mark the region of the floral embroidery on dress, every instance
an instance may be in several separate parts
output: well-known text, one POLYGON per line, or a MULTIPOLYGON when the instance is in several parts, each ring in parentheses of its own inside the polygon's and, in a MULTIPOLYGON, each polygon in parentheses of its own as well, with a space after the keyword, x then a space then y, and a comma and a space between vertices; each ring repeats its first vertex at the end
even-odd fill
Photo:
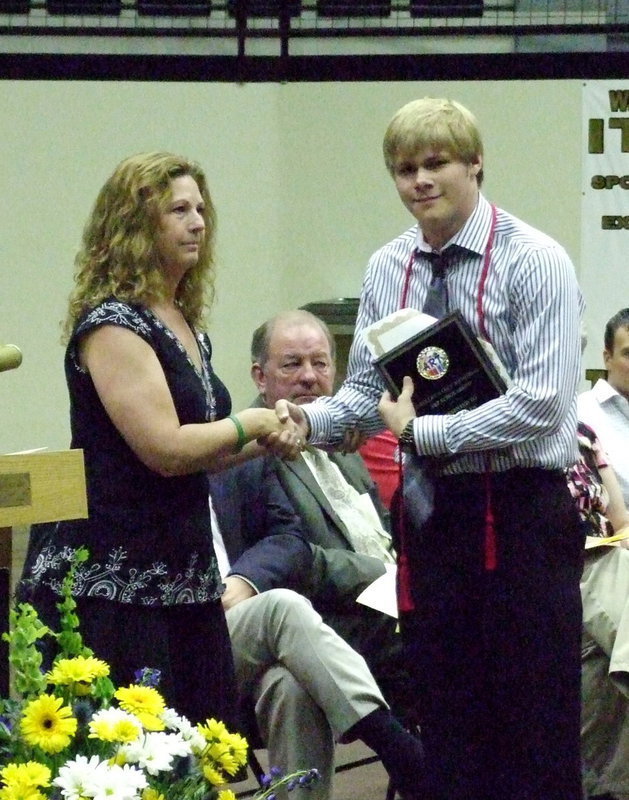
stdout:
POLYGON ((98 325, 109 323, 124 327, 136 333, 146 340, 151 338, 151 330, 149 325, 142 317, 140 313, 127 304, 114 300, 110 300, 103 303, 89 312, 78 326, 73 336, 75 343, 71 348, 70 355, 75 368, 81 372, 85 372, 78 360, 78 350, 76 346, 77 338, 82 332, 98 325))
MULTIPOLYGON (((87 596, 127 603, 139 602, 144 605, 172 605, 182 603, 201 603, 213 600, 217 598, 216 573, 217 565, 215 559, 211 560, 206 571, 199 571, 197 564, 199 558, 197 553, 191 553, 186 570, 182 573, 169 574, 166 564, 157 561, 142 570, 124 565, 127 554, 123 548, 118 547, 111 550, 105 563, 88 561, 76 567, 73 591, 73 596, 87 596), (144 590, 141 597, 137 598, 138 590, 144 590)), ((75 548, 50 545, 41 550, 31 570, 31 577, 28 583, 32 586, 42 583, 58 594, 62 594, 62 583, 69 566, 74 560, 75 548)))
POLYGON ((201 373, 199 371, 181 342, 174 332, 155 314, 150 309, 146 309, 145 313, 149 315, 154 324, 170 339, 185 358, 189 364, 201 380, 206 394, 206 408, 205 421, 215 421, 216 417, 216 400, 212 388, 211 379, 206 364, 210 362, 211 353, 205 335, 192 330, 202 355, 201 362, 201 373))

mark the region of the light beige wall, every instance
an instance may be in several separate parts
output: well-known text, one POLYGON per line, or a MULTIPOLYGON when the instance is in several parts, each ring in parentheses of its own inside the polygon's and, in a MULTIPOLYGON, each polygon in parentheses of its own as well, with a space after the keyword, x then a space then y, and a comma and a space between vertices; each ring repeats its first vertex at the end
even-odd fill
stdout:
POLYGON ((485 192, 492 200, 558 239, 578 261, 580 205, 580 82, 574 81, 341 83, 322 86, 316 83, 287 86, 289 101, 282 104, 284 149, 293 172, 284 173, 286 204, 285 212, 287 281, 294 267, 290 258, 315 274, 306 282, 294 284, 295 302, 314 299, 306 294, 313 285, 321 297, 357 293, 368 255, 376 248, 412 223, 398 199, 381 157, 382 136, 392 114, 405 102, 424 95, 447 96, 467 104, 479 119, 485 142, 485 192))
POLYGON ((218 368, 243 399, 251 393, 235 363, 246 352, 251 315, 257 309, 269 315, 282 300, 281 271, 265 269, 275 261, 279 243, 277 174, 280 166, 278 148, 278 85, 259 86, 85 82, 0 82, 0 155, 3 166, 3 189, 0 195, 0 232, 2 259, 0 293, 0 342, 15 342, 24 352, 23 364, 18 370, 0 374, 0 406, 2 413, 0 452, 43 446, 63 448, 69 443, 68 408, 58 324, 65 312, 65 304, 72 280, 73 258, 84 221, 102 183, 121 159, 139 150, 166 149, 186 154, 203 163, 219 213, 218 248, 218 300, 213 319, 218 368))
POLYGON ((562 241, 578 265, 580 202, 580 81, 401 83, 216 84, 4 81, 0 85, 0 151, 4 178, 0 201, 1 276, 0 289, 0 343, 15 342, 25 353, 20 369, 0 374, 0 452, 39 446, 64 449, 69 443, 67 402, 58 325, 71 284, 72 260, 84 221, 98 189, 117 162, 130 153, 151 149, 169 149, 196 158, 206 169, 219 213, 217 302, 210 325, 217 370, 231 389, 236 408, 247 404, 254 390, 248 375, 247 353, 251 329, 276 310, 314 300, 357 295, 368 255, 411 223, 396 197, 380 155, 382 134, 391 115, 404 101, 426 94, 451 96, 469 105, 479 118, 486 142, 486 192, 491 199, 562 241))

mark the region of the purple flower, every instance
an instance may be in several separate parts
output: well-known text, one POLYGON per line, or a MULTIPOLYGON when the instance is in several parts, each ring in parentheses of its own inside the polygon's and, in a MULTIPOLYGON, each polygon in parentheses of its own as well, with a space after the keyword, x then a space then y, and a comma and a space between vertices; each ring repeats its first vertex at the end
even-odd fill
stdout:
POLYGON ((140 685, 152 688, 157 688, 161 680, 161 671, 158 669, 147 667, 138 670, 134 673, 135 681, 140 685))
POLYGON ((320 778, 320 774, 317 769, 303 770, 297 770, 296 772, 286 775, 279 767, 271 767, 268 774, 261 776, 260 783, 264 792, 262 796, 267 800, 277 800, 276 790, 282 786, 286 786, 287 791, 291 791, 296 788, 311 788, 312 783, 320 778))
POLYGON ((283 770, 276 766, 272 766, 270 769, 270 774, 274 779, 278 779, 282 777, 283 775, 283 770))
POLYGON ((0 727, 8 733, 12 732, 13 726, 13 721, 8 717, 0 714, 0 727))

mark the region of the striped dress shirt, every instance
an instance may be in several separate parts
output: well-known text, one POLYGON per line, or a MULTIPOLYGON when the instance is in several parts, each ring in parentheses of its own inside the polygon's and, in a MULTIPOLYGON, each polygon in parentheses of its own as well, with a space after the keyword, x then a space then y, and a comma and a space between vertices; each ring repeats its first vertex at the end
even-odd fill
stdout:
MULTIPOLYGON (((580 320, 584 306, 572 263, 564 249, 548 236, 498 208, 490 265, 482 298, 487 335, 514 382, 505 394, 474 409, 447 415, 427 415, 416 418, 413 429, 418 453, 435 456, 459 455, 443 468, 443 474, 505 470, 514 467, 564 468, 576 460, 576 394, 580 369, 580 320)), ((311 425, 310 443, 339 443, 347 427, 356 426, 371 434, 383 428, 377 405, 385 386, 372 365, 372 358, 361 333, 364 328, 400 308, 407 267, 413 259, 406 306, 422 310, 431 275, 430 263, 421 253, 430 250, 417 224, 373 254, 366 269, 346 380, 336 394, 304 407, 311 425)), ((484 256, 491 229, 492 207, 481 194, 475 209, 464 225, 443 248, 456 243, 456 255, 448 264, 446 279, 450 312, 458 307, 476 334, 480 335, 477 301, 484 256)))

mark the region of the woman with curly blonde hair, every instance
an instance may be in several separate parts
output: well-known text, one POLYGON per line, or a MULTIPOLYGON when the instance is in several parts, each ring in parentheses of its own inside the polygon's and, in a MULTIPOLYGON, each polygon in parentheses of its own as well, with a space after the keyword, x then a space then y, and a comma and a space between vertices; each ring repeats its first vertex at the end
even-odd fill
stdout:
POLYGON ((89 518, 36 529, 22 584, 45 620, 54 622, 60 582, 78 546, 87 545, 90 559, 78 566, 74 588, 84 638, 96 654, 109 661, 116 682, 132 681, 135 670, 147 666, 162 670, 162 689, 169 703, 194 721, 216 716, 233 725, 236 696, 230 645, 220 600, 222 586, 212 543, 207 474, 269 451, 287 457, 295 456, 300 446, 292 425, 281 424, 272 409, 252 408, 231 415, 231 397, 212 369, 210 340, 203 329, 203 314, 213 296, 213 243, 216 216, 202 169, 191 161, 168 153, 146 153, 124 159, 101 189, 83 235, 65 327, 67 344, 65 367, 70 399, 72 447, 84 450, 89 518))
POLYGON ((84 229, 82 245, 75 259, 75 287, 70 299, 65 331, 68 336, 83 313, 110 296, 130 303, 149 304, 163 298, 166 289, 157 251, 155 237, 159 224, 160 215, 166 207, 171 179, 188 174, 196 183, 203 201, 202 217, 206 231, 200 242, 197 263, 186 272, 177 288, 175 300, 190 323, 196 326, 201 325, 206 302, 210 305, 214 292, 213 252, 216 216, 203 171, 195 163, 168 153, 153 153, 133 156, 122 162, 98 194, 91 216, 84 229))

